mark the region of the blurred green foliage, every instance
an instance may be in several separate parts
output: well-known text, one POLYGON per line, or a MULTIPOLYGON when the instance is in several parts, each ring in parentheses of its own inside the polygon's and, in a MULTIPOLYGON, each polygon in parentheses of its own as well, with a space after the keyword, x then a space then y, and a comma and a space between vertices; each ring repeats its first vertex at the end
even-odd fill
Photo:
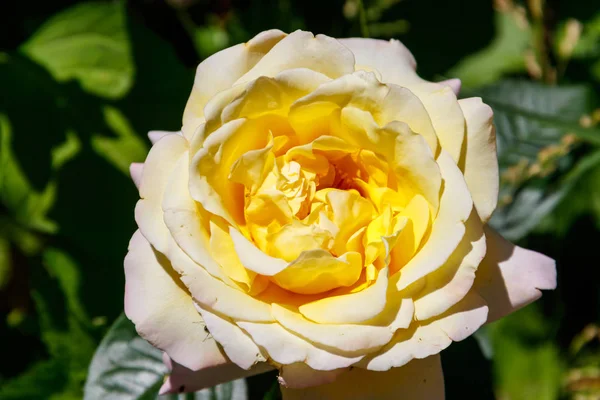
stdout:
MULTIPOLYGON (((502 177, 500 204, 491 224, 511 239, 559 260, 559 290, 544 295, 543 300, 481 330, 475 337, 453 345, 443 353, 448 398, 496 398, 506 400, 594 399, 600 397, 600 277, 594 245, 600 241, 600 58, 600 5, 587 1, 538 1, 337 0, 333 1, 254 0, 250 2, 215 0, 77 1, 63 0, 48 2, 3 2, 0 6, 0 309, 0 354, 15 354, 0 363, 0 399, 82 399, 86 380, 86 398, 155 399, 165 370, 159 353, 136 335, 130 322, 121 315, 124 282, 122 264, 130 234, 134 231, 133 210, 138 195, 128 176, 129 163, 143 161, 150 144, 144 134, 152 129, 178 130, 197 63, 216 51, 246 40, 266 28, 305 29, 338 37, 366 36, 401 39, 417 57, 421 76, 433 80, 461 77, 464 96, 480 96, 494 108, 502 177)), ((280 398, 273 372, 200 392, 187 398, 280 398)))

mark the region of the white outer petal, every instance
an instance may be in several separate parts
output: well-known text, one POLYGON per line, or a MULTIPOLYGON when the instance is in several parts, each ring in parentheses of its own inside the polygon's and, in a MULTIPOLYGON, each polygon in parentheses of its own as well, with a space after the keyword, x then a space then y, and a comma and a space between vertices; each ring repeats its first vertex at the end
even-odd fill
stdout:
POLYGON ((279 323, 264 323, 242 322, 240 321, 236 323, 251 336, 256 344, 266 350, 270 359, 280 364, 286 365, 301 362, 305 363, 310 367, 317 370, 330 371, 336 369, 347 367, 361 360, 364 356, 346 356, 333 353, 317 347, 283 328, 279 323))
POLYGON ((125 312, 128 318, 133 321, 139 334, 155 346, 165 351, 177 362, 193 370, 219 365, 227 361, 218 348, 214 340, 208 338, 204 330, 204 321, 194 307, 192 297, 176 283, 178 277, 166 258, 155 251, 138 230, 133 236, 129 245, 129 251, 125 259, 125 275, 126 279, 125 298, 125 312))
POLYGON ((246 370, 258 363, 266 361, 266 359, 262 352, 250 337, 237 326, 233 323, 213 313, 206 308, 194 302, 195 307, 200 312, 213 339, 217 341, 222 347, 229 359, 241 368, 246 370))

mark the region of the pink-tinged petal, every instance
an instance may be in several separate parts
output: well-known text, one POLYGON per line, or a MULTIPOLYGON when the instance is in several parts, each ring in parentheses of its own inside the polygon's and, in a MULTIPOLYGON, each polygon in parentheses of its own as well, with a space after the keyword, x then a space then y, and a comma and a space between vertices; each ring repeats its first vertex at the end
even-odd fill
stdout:
POLYGON ((144 163, 132 163, 129 169, 130 175, 137 189, 141 188, 140 187, 142 176, 143 171, 144 163))
POLYGON ((230 360, 243 369, 248 369, 258 363, 266 361, 266 358, 258 347, 251 338, 234 323, 213 313, 206 308, 196 303, 195 306, 201 314, 212 337, 215 340, 220 344, 230 360))
POLYGON ((466 152, 464 159, 464 165, 461 165, 467 184, 472 195, 475 206, 482 220, 486 222, 490 217, 496 207, 499 189, 499 177, 495 129, 493 125, 493 112, 491 108, 482 102, 481 98, 470 98, 458 100, 465 117, 467 132, 466 152))
POLYGON ((391 399, 414 400, 441 400, 445 399, 443 374, 439 354, 420 360, 414 360, 405 366, 391 369, 385 372, 367 370, 359 368, 355 368, 343 374, 332 383, 314 387, 301 389, 282 388, 283 400, 370 400, 374 399, 381 400, 391 399))
POLYGON ((541 290, 552 290, 556 288, 556 266, 554 260, 542 254, 516 246, 505 239, 491 228, 486 226, 485 231, 487 239, 487 254, 478 270, 474 288, 488 303, 490 311, 487 322, 491 322, 508 314, 540 298, 542 294, 541 290))
POLYGON ((148 137, 152 144, 155 144, 161 139, 167 135, 172 134, 176 134, 182 136, 182 132, 180 131, 160 131, 156 130, 158 131, 149 131, 148 133, 148 137))
POLYGON ((169 232, 163 220, 162 200, 170 177, 180 157, 184 155, 188 146, 186 139, 176 134, 168 134, 152 147, 145 161, 139 190, 141 199, 137 203, 135 211, 135 219, 141 232, 152 245, 157 250, 164 254, 168 250, 169 232))
POLYGON ((155 251, 138 230, 133 236, 129 245, 129 251, 125 259, 125 275, 126 279, 125 298, 125 314, 134 323, 139 334, 156 347, 168 353, 174 360, 190 369, 196 370, 222 364, 228 361, 222 353, 213 339, 204 331, 205 323, 195 308, 191 296, 183 289, 178 276, 165 257, 155 251))
POLYGON ((163 360, 171 372, 167 377, 159 392, 160 395, 197 391, 230 381, 255 375, 272 370, 274 368, 266 363, 257 364, 249 370, 245 370, 230 362, 210 367, 197 371, 191 370, 172 360, 165 354, 163 360))
POLYGON ((350 368, 345 368, 328 371, 323 371, 315 370, 302 363, 295 363, 293 364, 285 365, 280 368, 280 373, 278 380, 281 385, 287 388, 301 389, 311 387, 328 384, 334 382, 342 373, 346 372, 350 368))
POLYGON ((472 287, 477 269, 486 253, 486 240, 483 230, 483 226, 475 209, 473 209, 469 218, 465 223, 466 233, 457 248, 442 267, 425 277, 425 287, 419 292, 419 298, 415 300, 415 316, 417 320, 426 320, 444 312, 461 300, 469 291, 472 287))
POLYGON ((461 80, 457 78, 452 78, 454 79, 450 79, 439 82, 439 84, 446 86, 451 88, 455 95, 458 96, 460 92, 462 84, 461 80))
POLYGON ((246 73, 255 65, 280 41, 287 35, 276 29, 262 32, 257 35, 248 42, 239 44, 216 53, 202 62, 197 68, 194 84, 183 115, 183 133, 186 138, 191 139, 199 125, 204 122, 204 108, 208 101, 220 92, 230 88, 240 77, 246 73))
POLYGON ((421 359, 438 353, 445 349, 454 341, 461 341, 472 334, 487 321, 488 308, 484 300, 477 293, 471 292, 457 304, 442 315, 430 320, 413 323, 413 327, 403 331, 398 331, 392 341, 378 352, 363 359, 358 365, 363 368, 375 371, 385 371, 395 367, 400 367, 415 359, 421 359))

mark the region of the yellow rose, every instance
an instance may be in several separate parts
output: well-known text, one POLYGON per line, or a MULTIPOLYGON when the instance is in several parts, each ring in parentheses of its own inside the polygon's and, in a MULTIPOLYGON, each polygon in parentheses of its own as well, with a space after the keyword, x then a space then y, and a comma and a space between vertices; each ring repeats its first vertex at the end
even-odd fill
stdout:
POLYGON ((491 109, 478 98, 457 100, 458 80, 432 84, 417 77, 415 59, 400 42, 363 39, 335 39, 300 31, 287 35, 274 29, 261 33, 250 41, 219 52, 200 64, 184 115, 181 133, 150 132, 154 145, 144 164, 132 164, 132 175, 141 195, 134 214, 140 230, 133 235, 125 262, 126 284, 125 309, 141 336, 165 352, 172 371, 162 389, 162 393, 194 390, 277 367, 285 398, 439 399, 444 397, 439 351, 475 332, 482 325, 540 297, 540 289, 553 289, 556 277, 554 261, 545 256, 510 244, 485 224, 497 205, 498 169, 491 109))

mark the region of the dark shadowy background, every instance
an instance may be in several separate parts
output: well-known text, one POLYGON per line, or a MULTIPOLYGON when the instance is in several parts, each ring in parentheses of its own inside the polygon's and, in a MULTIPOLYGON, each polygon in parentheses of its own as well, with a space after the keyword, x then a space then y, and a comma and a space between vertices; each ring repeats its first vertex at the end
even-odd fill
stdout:
MULTIPOLYGON (((130 323, 121 316, 124 281, 122 265, 129 239, 135 228, 133 209, 138 195, 126 172, 130 162, 143 161, 149 147, 146 132, 153 129, 178 130, 197 64, 209 55, 272 27, 288 31, 303 29, 336 37, 365 36, 400 39, 416 56, 420 75, 430 80, 461 77, 464 96, 480 96, 495 109, 501 175, 500 205, 491 223, 509 239, 554 257, 558 261, 559 288, 538 302, 442 352, 448 397, 509 400, 600 399, 600 301, 600 126, 600 3, 592 1, 440 0, 213 0, 142 0, 97 2, 4 0, 0 5, 0 339, 0 399, 81 399, 87 378, 87 399, 101 398, 154 399, 164 373, 158 355, 135 336, 130 323), (97 346, 102 346, 90 367, 97 346)), ((272 373, 198 393, 187 398, 230 398, 275 399, 280 396, 272 373)))

